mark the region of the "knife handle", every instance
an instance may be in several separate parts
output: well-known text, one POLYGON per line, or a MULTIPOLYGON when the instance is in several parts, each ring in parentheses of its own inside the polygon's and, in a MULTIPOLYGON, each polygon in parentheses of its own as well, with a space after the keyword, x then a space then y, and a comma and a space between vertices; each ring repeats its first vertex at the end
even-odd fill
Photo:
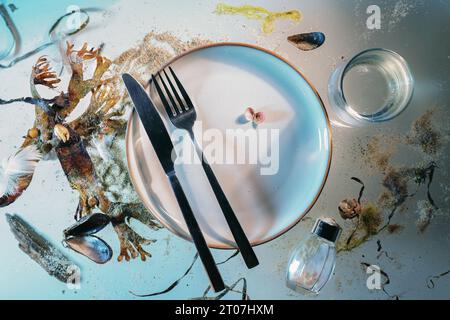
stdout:
POLYGON ((188 228, 190 234, 197 250, 200 258, 207 273, 212 287, 216 293, 225 289, 225 285, 212 255, 203 236, 203 235, 184 192, 175 172, 168 173, 170 183, 175 195, 188 228))

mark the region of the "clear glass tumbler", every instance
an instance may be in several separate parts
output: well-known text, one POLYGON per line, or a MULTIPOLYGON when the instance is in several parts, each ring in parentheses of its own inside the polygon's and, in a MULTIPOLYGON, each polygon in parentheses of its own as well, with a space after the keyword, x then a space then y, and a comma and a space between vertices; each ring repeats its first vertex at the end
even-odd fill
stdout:
POLYGON ((407 106, 412 97, 414 85, 414 81, 408 64, 398 53, 385 49, 369 49, 358 54, 353 58, 337 67, 330 78, 328 92, 330 103, 337 117, 345 124, 351 126, 361 126, 365 124, 382 122, 392 119, 400 114, 407 106))

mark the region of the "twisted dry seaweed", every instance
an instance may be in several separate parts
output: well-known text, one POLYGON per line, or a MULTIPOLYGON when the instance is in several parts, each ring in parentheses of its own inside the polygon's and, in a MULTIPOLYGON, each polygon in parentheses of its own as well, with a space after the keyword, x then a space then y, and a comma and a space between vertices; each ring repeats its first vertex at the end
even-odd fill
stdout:
MULTIPOLYGON (((21 149, 33 144, 42 155, 48 155, 53 149, 72 188, 79 192, 79 204, 75 214, 75 219, 91 214, 93 210, 99 210, 104 213, 113 215, 112 223, 120 241, 120 253, 118 257, 118 262, 124 258, 128 261, 140 254, 143 261, 150 254, 141 247, 153 242, 140 236, 126 223, 125 219, 135 218, 153 229, 161 228, 141 205, 111 202, 106 196, 106 191, 97 174, 92 160, 86 147, 94 136, 105 135, 111 133, 116 134, 117 128, 124 126, 124 122, 114 118, 123 112, 109 113, 119 100, 116 77, 113 75, 107 78, 105 75, 111 65, 111 61, 101 55, 98 49, 90 48, 85 43, 80 50, 75 50, 73 45, 68 43, 66 53, 71 72, 71 76, 67 91, 59 94, 51 99, 43 99, 37 90, 37 86, 44 86, 54 90, 61 81, 52 70, 49 61, 44 57, 40 57, 33 67, 30 82, 32 97, 0 101, 3 104, 20 101, 35 105, 36 118, 34 127, 29 130, 21 149), (93 94, 89 106, 82 116, 71 122, 64 121, 89 93, 93 94), (85 67, 90 61, 95 61, 95 70, 91 79, 85 79, 85 67)), ((14 194, 7 197, 0 195, 0 206, 7 205, 11 203, 26 190, 32 179, 33 173, 19 178, 20 183, 17 187, 14 194)))
MULTIPOLYGON (((194 47, 209 43, 209 41, 195 38, 189 41, 182 41, 169 33, 151 33, 147 34, 139 46, 128 50, 112 61, 103 56, 100 49, 90 48, 85 43, 78 51, 73 44, 67 44, 66 59, 70 68, 70 81, 65 91, 59 88, 62 82, 51 68, 51 64, 46 57, 40 57, 32 69, 30 88, 32 96, 8 100, 0 100, 0 105, 20 102, 35 105, 35 124, 28 132, 19 152, 28 146, 35 146, 44 159, 49 158, 51 152, 55 152, 70 184, 79 194, 79 203, 74 218, 78 219, 97 210, 109 215, 120 242, 120 253, 117 259, 128 261, 139 256, 144 260, 151 255, 143 247, 153 242, 137 234, 129 224, 131 218, 137 220, 153 230, 157 230, 161 227, 141 203, 132 186, 125 167, 125 155, 120 146, 124 138, 127 112, 131 109, 131 102, 118 76, 125 72, 131 73, 144 84, 151 74, 172 57, 194 47), (68 116, 90 95, 88 106, 83 114, 76 119, 68 121, 68 116), (52 99, 43 99, 38 92, 38 87, 46 87, 59 92, 52 99), (92 78, 85 78, 89 66, 95 67, 92 78), (158 43, 166 43, 172 50, 153 44, 158 43)), ((20 182, 12 195, 4 196, 0 194, 0 207, 11 204, 27 189, 33 177, 32 173, 17 178, 20 182)))

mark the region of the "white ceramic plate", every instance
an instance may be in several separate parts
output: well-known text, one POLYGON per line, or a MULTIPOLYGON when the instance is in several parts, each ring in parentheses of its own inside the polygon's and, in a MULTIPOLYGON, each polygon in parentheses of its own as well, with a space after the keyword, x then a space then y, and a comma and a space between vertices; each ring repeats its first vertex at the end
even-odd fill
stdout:
MULTIPOLYGON (((320 97, 298 70, 271 52, 248 45, 224 43, 196 49, 173 60, 170 64, 176 72, 196 106, 197 120, 202 122, 203 130, 216 129, 225 134, 227 129, 254 130, 260 134, 265 130, 279 130, 279 139, 260 151, 265 152, 272 151, 271 165, 253 164, 212 164, 215 173, 250 241, 254 245, 269 241, 284 233, 298 222, 311 208, 321 192, 327 176, 331 160, 331 132, 326 112, 320 97), (251 123, 243 123, 241 119, 247 105, 265 113, 266 121, 255 129, 251 123), (262 167, 271 169, 275 174, 261 175, 262 167), (279 156, 275 157, 277 147, 279 156)), ((163 225, 179 236, 190 239, 184 220, 168 181, 137 115, 134 111, 130 118, 126 137, 128 165, 132 181, 142 201, 163 225)), ((175 167, 209 247, 234 248, 234 240, 200 164, 183 164, 175 167)), ((174 128, 168 121, 165 113, 161 107, 160 113, 169 131, 173 132, 174 128)), ((162 105, 152 89, 151 96, 157 107, 162 105)), ((225 153, 235 151, 231 144, 226 144, 225 153)))

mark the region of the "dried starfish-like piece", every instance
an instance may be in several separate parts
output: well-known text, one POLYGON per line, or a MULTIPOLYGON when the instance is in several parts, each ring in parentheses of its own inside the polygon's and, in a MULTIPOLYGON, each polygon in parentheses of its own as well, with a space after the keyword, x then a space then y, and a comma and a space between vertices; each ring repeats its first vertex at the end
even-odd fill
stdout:
POLYGON ((87 43, 84 43, 82 47, 78 50, 74 50, 74 44, 72 44, 68 42, 66 42, 67 44, 66 55, 69 59, 72 62, 79 63, 81 59, 82 60, 86 61, 87 60, 91 60, 97 57, 99 53, 99 49, 93 49, 95 48, 88 49, 88 47, 87 43), (76 61, 73 60, 76 59, 76 61))
POLYGON ((32 77, 34 85, 43 85, 47 87, 52 89, 56 88, 55 84, 57 84, 61 82, 57 75, 51 68, 50 63, 45 56, 41 56, 33 67, 32 70, 32 77))
POLYGON ((97 57, 99 52, 99 49, 94 49, 93 46, 90 50, 89 48, 88 50, 87 43, 84 43, 81 49, 77 51, 77 56, 82 59, 85 60, 89 60, 93 59, 97 57))
POLYGON ((125 258, 126 261, 130 261, 130 259, 134 259, 140 255, 142 261, 146 261, 147 257, 151 257, 151 254, 142 248, 143 245, 148 245, 154 242, 154 240, 145 239, 139 235, 133 230, 124 222, 119 224, 113 223, 114 228, 119 237, 120 245, 120 253, 117 259, 120 262, 125 258))

